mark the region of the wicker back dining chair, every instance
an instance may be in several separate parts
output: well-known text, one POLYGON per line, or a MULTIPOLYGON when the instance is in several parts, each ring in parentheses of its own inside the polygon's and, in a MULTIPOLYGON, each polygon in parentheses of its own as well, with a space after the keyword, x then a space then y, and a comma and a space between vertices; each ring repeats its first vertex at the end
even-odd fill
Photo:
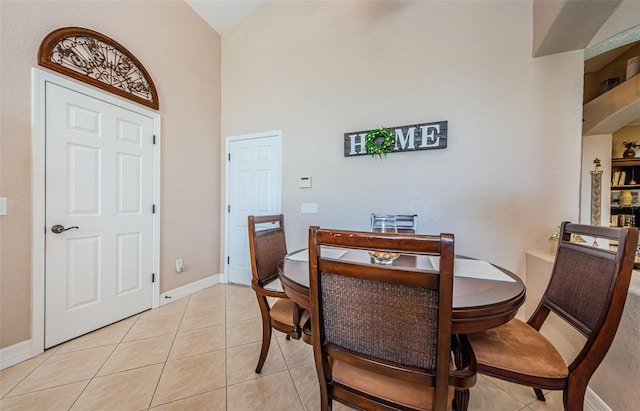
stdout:
POLYGON ((272 335, 272 328, 287 334, 287 339, 299 339, 301 331, 299 318, 304 317, 303 310, 294 302, 287 297, 285 293, 274 286, 278 277, 277 268, 279 263, 287 253, 284 225, 284 215, 257 216, 248 215, 248 229, 250 256, 252 272, 251 288, 255 291, 261 313, 263 330, 261 351, 255 373, 260 373, 267 357, 272 335), (278 298, 271 306, 267 297, 278 298), (259 230, 257 226, 264 227, 269 227, 259 230))
POLYGON ((574 224, 562 222, 556 257, 548 286, 537 308, 527 323, 514 319, 504 325, 481 333, 469 335, 477 359, 479 372, 501 379, 533 387, 537 398, 545 401, 542 389, 563 390, 563 401, 565 410, 582 410, 586 388, 591 377, 607 353, 616 333, 622 314, 630 282, 638 239, 638 229, 632 227, 616 228, 574 224), (586 337, 585 345, 568 366, 553 344, 539 332, 550 312, 554 312, 586 337), (606 240, 617 243, 617 251, 597 247, 583 243, 571 242, 572 234, 591 237, 602 242, 606 240))
POLYGON ((444 410, 451 406, 455 387, 468 388, 476 382, 476 368, 472 350, 465 336, 451 336, 454 239, 449 233, 436 236, 404 235, 331 230, 311 227, 309 233, 309 255, 311 322, 314 358, 320 386, 321 410, 331 410, 333 399, 362 410, 444 410), (415 268, 367 263, 324 257, 322 251, 323 246, 367 250, 383 250, 401 253, 424 254, 440 256, 439 270, 423 270, 415 268), (462 369, 456 370, 452 358, 452 348, 456 353, 462 369))

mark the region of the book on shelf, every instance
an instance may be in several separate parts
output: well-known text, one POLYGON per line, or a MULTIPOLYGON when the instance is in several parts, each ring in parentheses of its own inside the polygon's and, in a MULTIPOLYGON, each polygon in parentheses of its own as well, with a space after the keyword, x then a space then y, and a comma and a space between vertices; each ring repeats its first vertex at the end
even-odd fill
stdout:
POLYGON ((634 214, 620 214, 616 215, 610 215, 610 226, 615 227, 636 226, 636 218, 634 214))
POLYGON ((612 182, 612 186, 621 186, 625 185, 626 177, 626 172, 624 171, 617 171, 613 173, 612 182))

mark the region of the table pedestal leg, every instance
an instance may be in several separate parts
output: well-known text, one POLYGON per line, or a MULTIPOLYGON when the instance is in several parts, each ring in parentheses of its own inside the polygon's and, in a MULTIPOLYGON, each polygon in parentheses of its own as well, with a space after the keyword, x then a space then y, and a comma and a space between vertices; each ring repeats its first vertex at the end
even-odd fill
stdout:
POLYGON ((464 389, 462 390, 456 389, 454 395, 453 403, 453 407, 452 407, 454 411, 466 411, 468 408, 470 394, 468 389, 464 389))
MULTIPOLYGON (((454 394, 453 402, 452 407, 453 411, 467 411, 469 402, 470 394, 469 389, 460 389, 456 388, 454 394)), ((460 350, 460 346, 456 343, 453 350, 454 358, 454 362, 457 369, 461 369, 467 366, 460 350)), ((452 341, 456 341, 455 336, 452 341)), ((466 339, 466 335, 464 338, 466 339)))

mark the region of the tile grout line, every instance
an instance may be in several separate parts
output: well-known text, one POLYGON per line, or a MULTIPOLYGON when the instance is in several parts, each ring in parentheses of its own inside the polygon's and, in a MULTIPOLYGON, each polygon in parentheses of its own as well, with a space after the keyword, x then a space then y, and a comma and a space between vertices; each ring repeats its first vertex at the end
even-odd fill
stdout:
POLYGON ((154 389, 148 405, 145 410, 150 410, 154 399, 157 393, 159 385, 163 375, 172 350, 183 320, 189 304, 191 300, 191 295, 189 295, 188 300, 181 314, 181 318, 175 331, 173 337, 172 341, 163 364, 162 369, 159 376, 154 389))
MULTIPOLYGON (((89 386, 92 383, 96 376, 112 356, 116 349, 119 347, 123 340, 140 318, 138 314, 136 319, 131 325, 127 331, 120 339, 120 340, 114 347, 109 355, 107 356, 102 364, 95 372, 88 382, 80 392, 69 407, 68 409, 71 410, 89 386)), ((56 355, 55 351, 52 355, 56 355)))
MULTIPOLYGON (((16 381, 15 385, 0 398, 1 399, 12 398, 8 395, 10 394, 27 378, 32 374, 40 367, 51 358, 53 354, 51 354, 41 363, 35 367, 17 382, 16 381)), ((17 395, 13 397, 16 397, 20 395, 20 394, 17 395)), ((29 393, 24 393, 27 394, 29 393)))
MULTIPOLYGON (((42 388, 16 395, 12 397, 9 394, 14 391, 17 387, 31 375, 43 366, 55 356, 66 355, 81 351, 85 351, 89 349, 109 346, 112 344, 107 344, 95 347, 87 348, 83 348, 72 351, 61 353, 59 353, 61 346, 70 341, 75 340, 71 338, 71 340, 63 342, 53 347, 49 348, 49 350, 53 350, 43 361, 30 371, 22 378, 6 393, 0 398, 1 399, 18 397, 57 388, 66 386, 80 382, 87 381, 89 382, 87 384, 74 400, 70 408, 71 408, 86 389, 87 387, 111 356, 119 344, 118 342, 109 355, 95 373, 89 378, 77 381, 72 381, 68 383, 49 387, 42 388)), ((100 328, 105 328, 109 325, 105 326, 100 328)))

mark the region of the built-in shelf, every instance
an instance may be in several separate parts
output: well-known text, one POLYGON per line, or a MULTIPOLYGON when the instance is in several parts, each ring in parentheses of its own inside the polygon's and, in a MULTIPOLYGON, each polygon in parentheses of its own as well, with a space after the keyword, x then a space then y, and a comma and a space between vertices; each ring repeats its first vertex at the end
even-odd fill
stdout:
POLYGON ((615 158, 611 160, 612 181, 621 180, 617 182, 627 184, 611 185, 611 191, 610 218, 610 224, 614 226, 632 225, 637 226, 640 224, 640 184, 635 183, 640 180, 640 158, 632 157, 634 158, 615 158), (628 184, 632 182, 636 184, 628 184))
POLYGON ((613 166, 640 166, 640 157, 634 157, 632 158, 615 158, 611 160, 612 167, 613 166))
POLYGON ((640 189, 640 185, 636 184, 637 185, 632 185, 616 186, 612 186, 611 189, 612 191, 627 190, 640 189))
POLYGON ((611 134, 619 129, 621 124, 627 124, 640 117, 640 75, 635 75, 612 89, 583 105, 583 135, 611 134))

